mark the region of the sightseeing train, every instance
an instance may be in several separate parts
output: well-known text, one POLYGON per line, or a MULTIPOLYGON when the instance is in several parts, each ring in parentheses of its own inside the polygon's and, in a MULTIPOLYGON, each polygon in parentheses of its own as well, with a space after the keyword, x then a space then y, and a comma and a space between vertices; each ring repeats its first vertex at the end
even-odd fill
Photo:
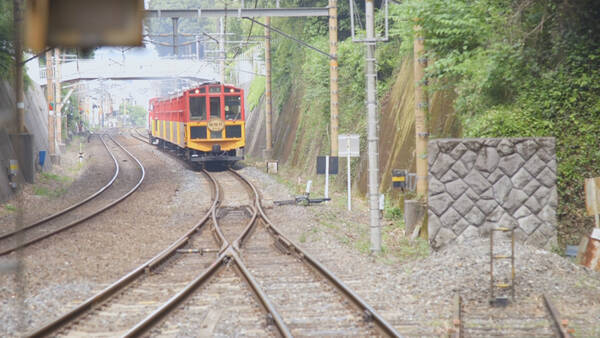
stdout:
POLYGON ((150 100, 149 115, 149 136, 152 143, 164 149, 174 150, 191 162, 208 163, 232 163, 243 159, 245 143, 245 127, 244 94, 242 89, 216 82, 210 82, 191 89, 187 89, 179 94, 168 98, 154 98, 150 100))

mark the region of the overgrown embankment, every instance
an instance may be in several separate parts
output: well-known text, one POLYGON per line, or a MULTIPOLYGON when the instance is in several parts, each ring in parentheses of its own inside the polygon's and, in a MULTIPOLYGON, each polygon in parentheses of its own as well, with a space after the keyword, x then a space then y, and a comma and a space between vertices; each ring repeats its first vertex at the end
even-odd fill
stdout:
MULTIPOLYGON (((427 72, 430 103, 429 125, 432 137, 457 136, 461 134, 467 137, 503 137, 554 136, 557 142, 559 209, 559 239, 562 245, 574 243, 593 226, 591 218, 584 216, 583 181, 585 177, 600 176, 600 28, 596 20, 600 15, 600 4, 594 0, 558 1, 524 0, 514 1, 468 0, 409 0, 390 7, 390 42, 378 45, 378 91, 380 110, 380 171, 383 192, 389 187, 389 173, 392 168, 412 168, 414 143, 412 53, 415 19, 423 29, 429 65, 427 72)), ((277 157, 305 172, 314 172, 315 156, 327 154, 329 147, 329 74, 328 59, 278 36, 274 42, 273 63, 274 112, 276 121, 274 140, 277 157)), ((364 47, 350 42, 347 3, 339 5, 339 35, 340 133, 361 133, 363 153, 366 148, 366 117, 364 99, 364 47)), ((274 19, 272 24, 323 50, 328 50, 326 17, 305 19, 274 19)), ((366 160, 359 159, 352 164, 361 191, 365 192, 366 160)), ((336 183, 343 187, 345 167, 343 163, 336 183)), ((311 5, 326 6, 325 1, 313 1, 311 5)))

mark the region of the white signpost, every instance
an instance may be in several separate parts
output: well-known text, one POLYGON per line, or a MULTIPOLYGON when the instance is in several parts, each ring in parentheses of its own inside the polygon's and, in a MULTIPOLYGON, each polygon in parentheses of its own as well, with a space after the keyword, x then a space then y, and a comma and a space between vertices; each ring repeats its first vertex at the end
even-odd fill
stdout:
POLYGON ((351 211, 351 185, 350 162, 350 157, 360 157, 360 142, 358 134, 339 134, 338 137, 338 142, 339 146, 338 155, 340 157, 347 156, 347 200, 348 210, 351 211))

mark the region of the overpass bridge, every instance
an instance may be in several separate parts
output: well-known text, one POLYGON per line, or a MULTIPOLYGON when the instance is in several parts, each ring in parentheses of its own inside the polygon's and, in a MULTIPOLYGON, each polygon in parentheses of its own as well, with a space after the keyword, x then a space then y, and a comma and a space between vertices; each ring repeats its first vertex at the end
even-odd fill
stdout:
MULTIPOLYGON (((137 60, 133 58, 124 62, 120 62, 111 58, 106 59, 78 60, 67 62, 61 64, 61 76, 60 81, 64 84, 101 79, 109 80, 152 80, 185 79, 192 81, 198 82, 218 80, 220 78, 217 67, 212 63, 202 61, 186 59, 157 59, 137 60)), ((42 86, 46 86, 46 67, 40 67, 38 71, 32 69, 27 73, 33 80, 42 86)))

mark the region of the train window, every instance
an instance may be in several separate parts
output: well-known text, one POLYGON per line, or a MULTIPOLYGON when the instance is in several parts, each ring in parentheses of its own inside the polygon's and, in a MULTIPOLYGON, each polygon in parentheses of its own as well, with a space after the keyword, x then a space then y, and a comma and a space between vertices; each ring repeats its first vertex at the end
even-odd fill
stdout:
POLYGON ((206 88, 205 87, 201 87, 203 88, 200 88, 200 93, 205 93, 206 92, 206 88))
POLYGON ((237 120, 241 119, 241 100, 240 96, 225 96, 225 119, 228 120, 237 120))
POLYGON ((211 97, 210 100, 210 116, 213 117, 221 118, 221 98, 219 97, 211 97))
POLYGON ((219 86, 211 86, 213 87, 209 87, 209 93, 220 93, 221 91, 221 87, 219 86))
POLYGON ((206 98, 204 97, 190 97, 190 119, 193 120, 205 120, 207 119, 206 108, 206 98))

